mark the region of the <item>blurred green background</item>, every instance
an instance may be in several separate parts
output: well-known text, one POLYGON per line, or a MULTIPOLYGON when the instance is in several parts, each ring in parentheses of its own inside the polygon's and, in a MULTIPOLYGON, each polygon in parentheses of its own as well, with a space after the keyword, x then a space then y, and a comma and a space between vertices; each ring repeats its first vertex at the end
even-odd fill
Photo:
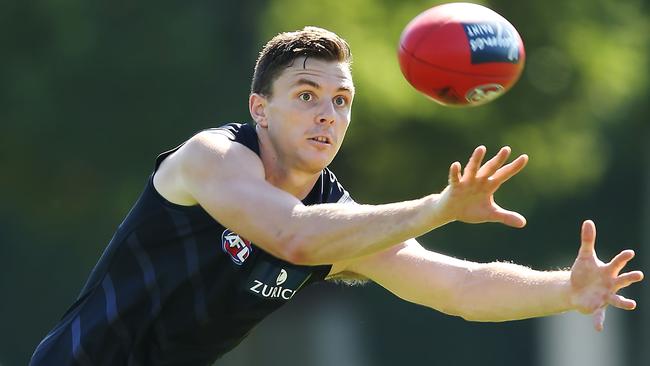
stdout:
MULTIPOLYGON (((421 239, 432 250, 476 261, 509 260, 543 270, 570 266, 577 249, 580 221, 592 217, 598 225, 600 257, 608 259, 624 246, 637 250, 636 268, 649 268, 650 216, 649 90, 650 50, 650 4, 644 0, 501 1, 481 2, 504 16, 518 29, 526 46, 527 64, 519 84, 497 101, 477 108, 455 109, 438 106, 413 90, 401 77, 395 53, 401 30, 412 17, 440 1, 359 0, 310 2, 287 0, 158 2, 46 0, 4 2, 0 7, 2 56, 0 62, 0 187, 3 197, 0 214, 0 366, 25 365, 36 345, 75 298, 89 272, 144 185, 156 155, 186 139, 197 130, 235 121, 248 121, 247 99, 254 62, 261 46, 276 33, 312 25, 328 28, 349 40, 354 56, 353 74, 358 88, 348 137, 332 168, 358 202, 379 203, 414 198, 443 189, 449 164, 456 160, 465 161, 474 147, 484 143, 492 154, 507 143, 515 154, 526 153, 532 157, 527 168, 498 192, 498 202, 527 216, 529 226, 519 231, 494 224, 478 225, 451 224, 421 239)), ((373 284, 358 288, 325 285, 309 290, 263 325, 256 336, 223 362, 229 365, 314 365, 340 351, 342 365, 438 364, 443 365, 545 365, 544 319, 498 324, 471 324, 399 300, 373 284), (286 334, 286 342, 307 338, 315 340, 279 362, 261 349, 277 334, 286 334), (321 319, 339 319, 336 328, 321 319), (349 357, 345 346, 354 345, 349 357)), ((623 292, 639 301, 638 312, 609 311, 610 323, 616 323, 617 365, 649 365, 648 340, 650 297, 644 284, 623 292)))

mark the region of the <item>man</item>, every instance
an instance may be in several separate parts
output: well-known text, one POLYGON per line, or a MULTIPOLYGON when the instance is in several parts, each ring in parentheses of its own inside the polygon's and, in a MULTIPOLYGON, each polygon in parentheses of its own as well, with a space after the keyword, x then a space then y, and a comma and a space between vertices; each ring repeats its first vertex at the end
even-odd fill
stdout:
POLYGON ((593 314, 596 329, 602 329, 606 305, 632 310, 636 302, 615 294, 618 290, 642 279, 641 271, 618 274, 635 253, 624 250, 606 265, 597 259, 594 252, 595 228, 590 220, 583 223, 581 249, 571 271, 540 272, 508 263, 479 264, 447 257, 424 249, 413 238, 449 222, 500 222, 513 227, 524 227, 525 219, 518 213, 502 209, 493 201, 493 193, 527 164, 525 154, 504 166, 511 151, 506 146, 484 165, 485 147, 475 149, 463 171, 457 161, 449 167, 449 185, 442 192, 415 200, 381 205, 357 205, 328 168, 340 147, 349 124, 351 107, 355 91, 350 71, 351 56, 347 43, 329 31, 309 26, 301 31, 277 35, 263 48, 254 71, 249 107, 255 125, 232 124, 198 133, 182 145, 157 157, 156 166, 143 192, 102 255, 76 302, 35 350, 31 365, 207 365, 237 345, 260 320, 292 298, 298 290, 315 282, 335 278, 359 278, 373 280, 404 299, 473 321, 500 321, 549 315, 570 310, 593 314))

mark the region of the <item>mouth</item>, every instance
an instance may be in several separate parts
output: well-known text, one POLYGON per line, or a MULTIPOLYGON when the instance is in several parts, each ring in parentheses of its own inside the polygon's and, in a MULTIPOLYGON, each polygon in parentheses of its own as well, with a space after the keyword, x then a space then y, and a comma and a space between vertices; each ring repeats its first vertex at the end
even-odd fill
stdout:
POLYGON ((307 139, 313 141, 314 141, 321 144, 330 145, 332 144, 332 141, 330 137, 320 135, 322 136, 317 136, 309 138, 307 139))

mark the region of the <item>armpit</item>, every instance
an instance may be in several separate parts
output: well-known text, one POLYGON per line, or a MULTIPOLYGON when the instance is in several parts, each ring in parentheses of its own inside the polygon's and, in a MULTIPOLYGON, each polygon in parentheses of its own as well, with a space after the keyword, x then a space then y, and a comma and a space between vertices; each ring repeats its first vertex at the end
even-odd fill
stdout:
POLYGON ((341 283, 350 286, 356 286, 363 285, 371 281, 367 278, 354 272, 344 271, 345 272, 340 272, 328 277, 326 280, 331 281, 338 284, 341 283))

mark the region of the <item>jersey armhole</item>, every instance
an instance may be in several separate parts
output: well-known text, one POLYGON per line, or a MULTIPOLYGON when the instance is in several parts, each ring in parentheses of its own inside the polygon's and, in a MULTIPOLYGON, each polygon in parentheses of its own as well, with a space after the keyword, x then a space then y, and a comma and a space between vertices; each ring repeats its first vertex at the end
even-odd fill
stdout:
POLYGON ((184 210, 193 209, 200 207, 199 203, 187 206, 174 203, 165 198, 155 187, 154 182, 154 177, 160 166, 164 160, 177 151, 190 139, 199 133, 207 131, 221 135, 226 137, 233 142, 238 143, 252 150, 256 155, 260 155, 258 138, 254 127, 246 124, 234 123, 230 123, 220 127, 204 129, 196 133, 186 140, 177 146, 161 153, 156 157, 154 169, 148 178, 147 185, 157 200, 166 206, 171 208, 184 210))

